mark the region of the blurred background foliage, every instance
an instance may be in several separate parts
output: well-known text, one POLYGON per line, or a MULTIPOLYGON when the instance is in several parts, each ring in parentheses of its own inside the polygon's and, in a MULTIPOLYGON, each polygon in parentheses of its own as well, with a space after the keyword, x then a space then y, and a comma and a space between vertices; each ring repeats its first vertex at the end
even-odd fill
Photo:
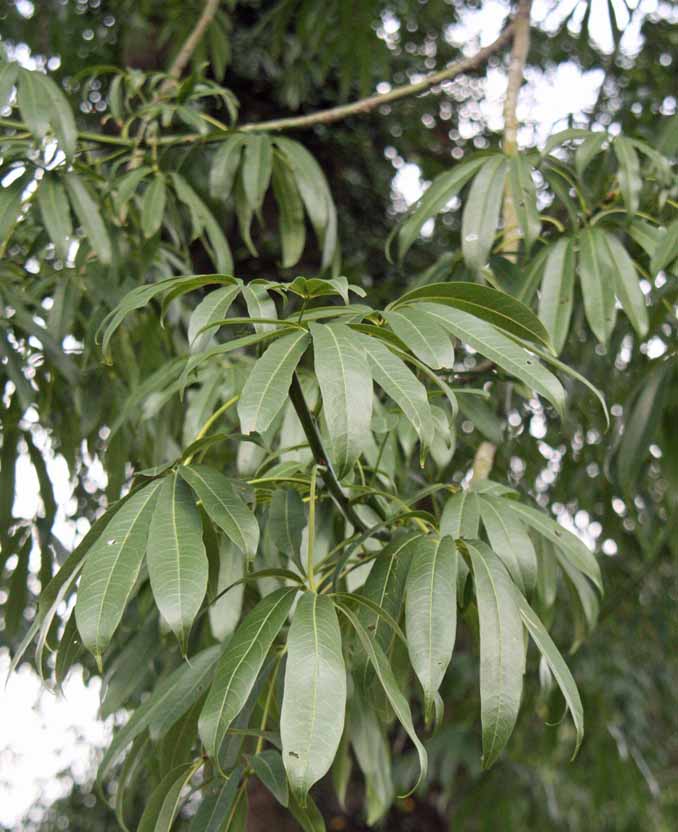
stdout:
MULTIPOLYGON (((655 277, 646 271, 643 290, 649 298, 649 331, 641 340, 621 314, 606 346, 594 342, 578 299, 562 359, 605 392, 614 423, 609 433, 582 388, 572 388, 565 423, 530 402, 512 402, 508 384, 501 412, 466 415, 446 475, 459 482, 482 436, 500 440, 494 473, 574 524, 601 556, 606 591, 595 630, 586 634, 581 615, 552 622, 560 644, 575 635, 575 652, 568 658, 584 700, 587 722, 586 741, 576 762, 568 765, 567 724, 556 730, 543 724, 558 718, 557 707, 532 678, 526 685, 527 702, 507 754, 489 773, 480 771, 477 684, 474 665, 460 644, 444 692, 453 719, 429 742, 432 764, 428 782, 414 797, 398 803, 382 824, 387 830, 444 829, 672 830, 678 827, 678 664, 678 544, 676 508, 678 485, 676 338, 676 263, 655 277)), ((3 558, 3 587, 29 576, 16 613, 5 604, 0 643, 14 650, 25 633, 40 589, 62 556, 52 523, 94 516, 102 504, 116 496, 130 469, 157 464, 169 455, 157 437, 189 436, 206 402, 193 400, 185 425, 184 405, 145 394, 141 382, 171 363, 178 349, 173 329, 148 326, 145 311, 117 344, 114 365, 101 365, 94 339, 95 326, 125 291, 151 276, 214 270, 214 247, 187 236, 167 247, 156 234, 128 236, 124 209, 115 214, 106 182, 93 183, 111 216, 112 265, 89 256, 85 243, 68 269, 29 222, 16 227, 0 271, 6 305, 31 280, 25 308, 43 315, 55 339, 52 354, 31 364, 40 395, 40 418, 22 415, 16 397, 4 396, 2 486, 13 491, 11 449, 32 460, 43 500, 39 515, 16 524, 2 552, 24 547, 23 557, 3 558), (74 494, 65 509, 54 503, 41 452, 67 461, 74 494), (122 401, 128 414, 109 441, 122 401), (58 342, 67 332, 73 339, 70 352, 58 342), (104 459, 109 480, 96 472, 104 459), (41 555, 28 559, 33 541, 41 555)), ((322 109, 406 82, 475 50, 462 36, 474 14, 493 25, 510 10, 507 4, 433 0, 365 0, 359 4, 339 0, 222 1, 215 21, 194 55, 185 93, 189 99, 197 79, 225 85, 239 103, 239 122, 249 123, 322 109)), ((383 245, 412 198, 397 189, 403 168, 417 165, 417 188, 471 153, 496 149, 501 141, 495 114, 486 105, 486 74, 504 71, 508 56, 499 52, 484 66, 429 93, 296 135, 321 165, 337 208, 341 274, 370 290, 375 305, 389 300, 414 280, 442 279, 460 268, 461 218, 453 205, 426 228, 401 264, 387 261, 383 245)), ((605 129, 648 141, 674 160, 678 149, 675 82, 678 39, 675 5, 665 2, 575 2, 537 3, 525 92, 569 63, 593 75, 599 95, 584 118, 556 126, 605 129)), ((80 130, 118 136, 121 122, 111 110, 113 67, 128 67, 125 84, 144 95, 145 73, 164 72, 203 8, 196 0, 4 0, 0 20, 5 56, 46 70, 70 97, 80 130)), ((309 244, 295 266, 281 267, 276 203, 267 197, 253 234, 257 255, 235 229, 239 219, 209 192, 210 146, 198 143, 162 151, 162 167, 180 172, 218 217, 240 277, 281 279, 318 272, 319 248, 309 244)), ((115 828, 111 814, 95 802, 86 785, 74 784, 71 793, 20 828, 46 830, 115 828)), ((333 829, 362 829, 362 790, 357 780, 348 793, 346 814, 328 798, 323 810, 333 829)), ((615 204, 616 196, 600 192, 613 165, 609 152, 591 167, 586 183, 597 207, 615 204)), ((252 794, 252 830, 289 823, 263 795, 252 794)), ((542 145, 546 134, 537 107, 520 131, 524 146, 542 145)), ((219 97, 199 100, 205 114, 229 122, 227 102, 219 97)), ((675 186, 658 212, 666 226, 674 216, 675 186)), ((94 152, 110 175, 116 146, 94 152)), ((564 201, 549 210, 557 221, 568 222, 564 201)), ((404 753, 395 759, 404 772, 413 762, 404 753)), ((5 516, 2 535, 10 535, 10 516, 5 516)), ((5 369, 13 355, 4 347, 5 369)))

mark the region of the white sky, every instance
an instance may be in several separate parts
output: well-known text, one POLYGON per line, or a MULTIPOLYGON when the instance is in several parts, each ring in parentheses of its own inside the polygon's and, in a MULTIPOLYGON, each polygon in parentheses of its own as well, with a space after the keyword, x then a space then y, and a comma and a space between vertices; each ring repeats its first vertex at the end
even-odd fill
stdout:
MULTIPOLYGON (((104 725, 97 719, 99 684, 97 679, 86 688, 78 667, 66 683, 64 697, 60 698, 42 688, 39 678, 27 666, 12 677, 5 688, 1 686, 9 666, 9 656, 3 650, 0 654, 0 712, 3 716, 2 743, 0 750, 0 822, 10 827, 19 823, 39 797, 54 799, 68 792, 69 783, 57 776, 66 768, 72 769, 74 776, 82 781, 93 769, 93 749, 103 747, 110 734, 110 722, 104 725)), ((521 136, 523 143, 543 142, 548 134, 561 127, 570 114, 583 114, 595 101, 602 78, 602 70, 582 74, 573 63, 566 63, 547 73, 532 72, 520 95, 519 116, 522 121, 536 126, 523 129, 521 136)), ((487 0, 479 10, 467 13, 462 24, 449 27, 446 37, 453 43, 465 44, 464 50, 468 55, 497 37, 509 4, 497 0, 487 0)), ((74 507, 66 463, 62 458, 52 458, 47 462, 59 508, 55 532, 68 549, 88 528, 71 520, 74 507)), ((15 512, 18 517, 33 518, 40 508, 37 477, 26 455, 18 461, 15 512)), ((501 129, 501 108, 506 85, 505 71, 495 68, 487 73, 481 112, 493 130, 501 129)), ((403 161, 395 175, 394 188, 408 205, 419 199, 424 187, 418 166, 403 161)), ((535 0, 533 17, 550 27, 564 17, 579 0, 535 0)), ((624 34, 624 52, 634 53, 640 45, 639 30, 641 18, 659 8, 658 0, 640 0, 640 7, 624 34)), ((592 18, 598 44, 608 52, 612 47, 612 38, 607 19, 607 0, 595 0, 592 18)), ((15 57, 27 66, 32 63, 28 50, 23 47, 16 50, 15 57)), ((386 26, 397 30, 397 20, 387 19, 386 26)), ((99 464, 94 476, 101 481, 104 474, 99 464)), ((579 26, 584 5, 573 21, 579 26)), ((618 0, 613 0, 615 7, 624 8, 618 0)), ((32 5, 24 0, 26 10, 32 5)))

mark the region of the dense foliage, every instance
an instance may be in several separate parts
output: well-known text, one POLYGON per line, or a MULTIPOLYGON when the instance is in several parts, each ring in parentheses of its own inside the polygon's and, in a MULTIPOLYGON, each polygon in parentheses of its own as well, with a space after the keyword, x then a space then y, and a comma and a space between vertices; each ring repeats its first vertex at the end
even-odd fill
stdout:
POLYGON ((325 822, 398 828, 490 827, 588 829, 593 811, 604 829, 673 828, 678 812, 671 772, 678 765, 673 697, 677 671, 664 652, 675 638, 676 408, 677 126, 671 80, 675 35, 669 7, 642 21, 644 46, 632 55, 623 42, 641 8, 610 4, 611 55, 596 46, 587 2, 553 20, 520 2, 494 44, 461 54, 451 31, 476 4, 345 2, 154 3, 9 5, 0 75, 1 380, 0 535, 2 642, 58 689, 76 662, 103 680, 101 711, 119 724, 98 770, 97 787, 125 829, 238 830, 268 793, 283 809, 275 822, 322 830, 325 822), (569 59, 585 71, 602 66, 605 80, 588 122, 564 124, 545 141, 525 141, 515 119, 521 78, 569 59), (503 133, 491 132, 480 107, 485 64, 509 69, 503 133), (66 515, 77 522, 77 544, 67 552, 54 526, 65 521, 47 469, 55 455, 65 458, 75 491, 66 515), (42 508, 35 518, 14 517, 18 463, 27 458, 38 479, 42 508), (409 211, 392 197, 391 178, 405 160, 417 163, 429 185, 409 211), (455 59, 442 78, 425 76, 455 59))

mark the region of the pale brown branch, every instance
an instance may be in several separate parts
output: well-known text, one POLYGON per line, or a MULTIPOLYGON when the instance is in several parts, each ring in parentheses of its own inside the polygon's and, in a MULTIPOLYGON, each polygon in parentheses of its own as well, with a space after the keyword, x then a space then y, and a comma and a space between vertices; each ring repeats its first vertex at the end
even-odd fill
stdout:
POLYGON ((203 11, 189 35, 176 56, 168 72, 169 78, 167 83, 171 84, 179 79, 190 60, 194 52, 212 21, 218 9, 219 4, 219 0, 206 0, 203 11))
MULTIPOLYGON (((518 99, 523 80, 525 66, 529 49, 530 37, 530 22, 531 0, 520 0, 513 24, 514 28, 512 49, 508 74, 507 90, 503 109, 504 123, 503 146, 504 153, 509 156, 516 155, 518 151, 517 135, 519 126, 517 114, 518 99)), ((504 233, 502 251, 507 252, 508 258, 514 260, 520 239, 518 221, 511 190, 507 187, 505 191, 502 211, 503 217, 504 233)))
POLYGON ((444 69, 426 76, 419 81, 397 87, 385 93, 375 95, 347 104, 305 115, 278 119, 268 121, 241 125, 238 129, 245 132, 260 131, 276 131, 307 128, 319 124, 326 124, 341 120, 351 116, 367 113, 378 107, 427 90, 443 81, 450 80, 481 65, 494 53, 500 49, 511 39, 514 24, 510 23, 494 42, 482 48, 474 55, 456 62, 444 69))
POLYGON ((496 449, 496 445, 488 441, 483 441, 478 447, 474 457, 471 482, 476 482, 486 480, 489 476, 493 466, 496 449))

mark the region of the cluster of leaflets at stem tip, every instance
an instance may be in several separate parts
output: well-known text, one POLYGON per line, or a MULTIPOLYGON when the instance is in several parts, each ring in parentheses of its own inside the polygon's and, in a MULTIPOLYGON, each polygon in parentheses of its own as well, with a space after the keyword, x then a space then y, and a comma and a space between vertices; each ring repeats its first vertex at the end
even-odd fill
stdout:
MULTIPOLYGON (((419 763, 412 790, 427 776, 427 754, 405 681, 394 663, 397 644, 404 646, 421 694, 425 731, 442 718, 441 684, 454 657, 458 608, 467 606, 470 586, 479 626, 480 690, 484 765, 492 765, 509 741, 520 708, 528 632, 562 692, 581 743, 583 724, 581 701, 568 667, 535 611, 554 604, 560 572, 578 600, 578 632, 595 626, 601 575, 596 560, 579 539, 505 487, 485 480, 450 496, 437 515, 380 502, 387 541, 371 530, 335 543, 324 565, 315 561, 317 483, 342 482, 347 489, 373 426, 372 412, 386 396, 426 447, 438 428, 430 390, 441 391, 453 421, 466 391, 448 385, 460 345, 468 345, 563 412, 566 398, 559 380, 539 359, 555 361, 549 332, 527 306, 498 290, 467 282, 432 284, 405 293, 381 312, 350 302, 349 292, 365 294, 342 278, 246 283, 224 275, 175 278, 132 290, 101 325, 104 351, 129 313, 160 297, 164 308, 180 295, 213 284, 189 319, 187 361, 209 360, 223 348, 263 344, 259 357, 235 353, 248 368, 236 403, 241 434, 256 440, 270 435, 288 399, 295 372, 305 360, 319 390, 320 419, 308 411, 327 456, 320 469, 297 463, 277 477, 275 465, 266 472, 273 489, 261 503, 245 483, 193 458, 200 444, 195 442, 176 462, 138 476, 130 493, 103 516, 46 589, 34 631, 43 650, 56 605, 73 590, 75 577, 81 575, 73 617, 56 652, 60 674, 77 658, 79 642, 106 668, 109 651, 128 604, 147 585, 163 626, 174 634, 186 662, 178 662, 114 736, 98 775, 104 781, 125 751, 129 762, 145 737, 160 750, 176 732, 186 732, 189 757, 167 773, 148 800, 141 828, 167 828, 179 809, 185 788, 205 761, 190 755, 197 733, 217 776, 196 817, 243 811, 243 782, 255 775, 306 824, 316 811, 308 792, 330 770, 346 742, 353 747, 369 787, 369 812, 372 822, 383 816, 393 798, 384 714, 393 714, 409 738, 419 763), (360 590, 351 590, 346 577, 370 537, 373 566, 360 590), (248 566, 272 540, 285 560, 279 565, 248 572, 248 566), (264 709, 256 751, 248 758, 244 739, 257 701, 264 709), (235 617, 219 631, 221 616, 201 614, 230 596, 239 599, 235 617), (254 334, 210 345, 211 338, 234 323, 254 326, 254 334), (279 318, 275 297, 299 297, 302 312, 279 318), (242 584, 257 584, 260 599, 241 616, 242 584), (375 746, 367 748, 351 720, 357 711, 375 746), (314 299, 338 295, 345 305, 313 306, 314 299), (249 316, 226 317, 235 302, 244 302, 249 316)), ((124 647, 115 662, 148 648, 151 629, 124 647)), ((128 701, 129 691, 107 693, 108 707, 128 701)), ((124 802, 124 768, 119 788, 124 802)))

